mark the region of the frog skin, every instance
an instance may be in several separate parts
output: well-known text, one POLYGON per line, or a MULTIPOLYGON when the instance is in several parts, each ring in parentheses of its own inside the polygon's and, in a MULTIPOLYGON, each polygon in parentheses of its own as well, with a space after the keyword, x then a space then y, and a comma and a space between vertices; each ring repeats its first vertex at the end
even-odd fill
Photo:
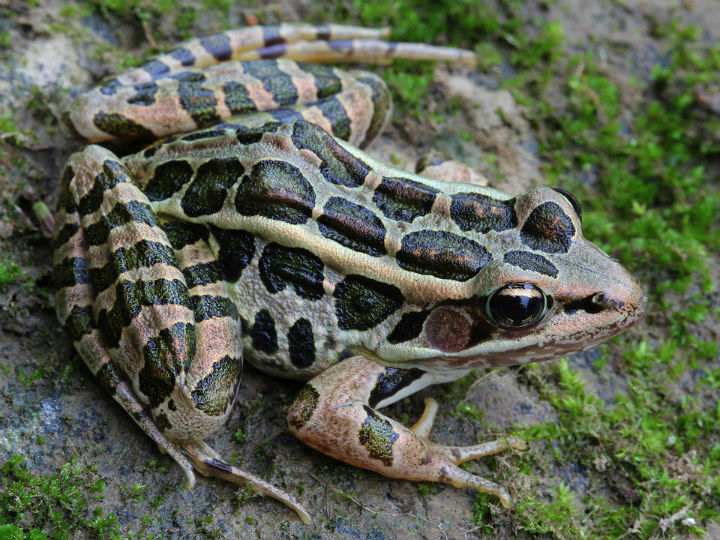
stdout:
POLYGON ((540 361, 585 349, 628 328, 642 316, 645 300, 642 288, 625 269, 582 236, 579 205, 569 193, 539 186, 515 197, 490 188, 407 173, 376 161, 354 145, 369 145, 387 121, 392 106, 385 84, 373 74, 308 63, 343 61, 383 62, 398 57, 473 63, 473 54, 463 50, 384 42, 385 31, 340 26, 283 25, 248 28, 193 40, 76 98, 65 116, 69 127, 86 139, 167 137, 124 159, 101 146, 90 145, 70 157, 63 176, 54 236, 57 315, 89 369, 138 424, 183 469, 192 488, 196 472, 252 487, 285 503, 309 524, 309 514, 291 495, 228 463, 203 441, 224 423, 233 406, 245 359, 267 374, 307 381, 286 415, 290 431, 309 446, 343 461, 393 478, 442 482, 495 494, 504 506, 512 505, 506 489, 460 468, 457 464, 525 444, 513 437, 467 447, 443 446, 428 439, 438 405, 430 398, 419 422, 409 428, 377 411, 429 385, 456 380, 473 369, 540 361))

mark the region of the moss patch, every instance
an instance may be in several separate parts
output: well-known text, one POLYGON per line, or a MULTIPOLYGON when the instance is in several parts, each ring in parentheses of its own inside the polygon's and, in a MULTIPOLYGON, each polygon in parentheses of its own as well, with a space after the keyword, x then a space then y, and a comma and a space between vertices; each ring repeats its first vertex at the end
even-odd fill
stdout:
POLYGON ((118 534, 117 516, 111 513, 105 514, 100 503, 105 486, 103 479, 98 477, 93 471, 81 466, 74 460, 61 467, 57 474, 37 475, 29 471, 22 456, 14 455, 0 467, 1 484, 0 495, 0 537, 19 540, 64 539, 77 531, 94 538, 118 540, 125 537, 118 534))

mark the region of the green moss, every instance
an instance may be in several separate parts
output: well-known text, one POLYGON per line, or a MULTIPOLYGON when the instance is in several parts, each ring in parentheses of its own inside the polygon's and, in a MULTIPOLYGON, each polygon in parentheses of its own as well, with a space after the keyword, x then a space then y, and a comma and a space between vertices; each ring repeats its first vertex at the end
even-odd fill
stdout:
POLYGON ((227 23, 223 16, 228 14, 233 4, 230 0, 205 0, 201 2, 177 2, 177 0, 162 0, 150 2, 143 0, 93 0, 89 3, 97 12, 110 21, 118 18, 132 20, 143 24, 152 29, 154 23, 172 17, 174 28, 182 34, 193 26, 198 11, 213 13, 217 15, 220 25, 224 27, 227 23))
POLYGON ((8 286, 12 284, 20 284, 26 292, 30 291, 34 286, 34 282, 29 278, 28 273, 24 270, 16 263, 7 257, 0 257, 0 291, 4 290, 8 286))
MULTIPOLYGON (((392 26, 394 38, 399 40, 426 43, 434 42, 446 35, 450 43, 460 43, 467 40, 469 36, 478 41, 499 31, 501 27, 500 18, 495 9, 474 0, 463 0, 430 4, 421 0, 387 0, 376 2, 366 2, 362 0, 352 0, 352 13, 363 26, 392 26)), ((335 14, 336 21, 347 18, 347 7, 340 5, 335 14)))
MULTIPOLYGON (((668 370, 659 367, 665 362, 675 362, 674 351, 668 347, 651 350, 644 342, 626 353, 627 364, 635 374, 628 372, 629 394, 617 394, 615 404, 608 405, 589 390, 577 371, 570 368, 565 359, 549 367, 553 376, 547 380, 539 374, 540 368, 528 368, 530 381, 553 406, 559 415, 559 419, 526 429, 523 434, 527 439, 545 439, 554 443, 552 459, 559 463, 578 463, 590 470, 611 472, 605 479, 621 507, 608 512, 606 499, 588 496, 585 505, 603 509, 604 517, 590 537, 610 538, 619 535, 634 523, 642 526, 644 533, 639 537, 646 538, 658 534, 661 518, 671 515, 688 505, 698 509, 697 513, 716 518, 720 515, 715 500, 704 497, 703 493, 718 493, 720 464, 713 452, 717 445, 704 445, 720 437, 720 417, 718 405, 704 411, 699 399, 686 396, 676 401, 667 399, 669 384, 668 370), (683 481, 668 473, 669 468, 682 468, 687 470, 683 481), (687 461, 687 452, 692 449, 695 457, 687 461)), ((523 492, 518 509, 522 523, 533 524, 536 520, 535 512, 527 513, 535 501, 523 492)), ((529 453, 527 459, 534 460, 529 453)))
POLYGON ((43 538, 62 539, 78 534, 100 539, 110 538, 116 540, 125 538, 118 533, 117 516, 111 513, 104 514, 102 506, 90 507, 90 495, 102 493, 105 484, 87 481, 95 475, 90 469, 80 466, 74 460, 60 468, 56 475, 38 475, 29 471, 22 456, 14 455, 0 467, 0 538, 18 538, 22 540, 38 540, 43 538))
POLYGON ((503 60, 503 57, 499 50, 491 43, 479 43, 475 48, 476 55, 478 60, 478 70, 482 72, 487 72, 502 64, 503 60))
POLYGON ((432 80, 432 67, 428 64, 418 66, 416 62, 414 67, 409 68, 405 62, 395 62, 393 68, 385 71, 382 76, 388 84, 392 92, 394 104, 401 115, 409 115, 420 118, 425 110, 424 103, 428 96, 428 88, 432 80))
POLYGON ((473 520, 478 526, 481 533, 485 535, 493 535, 493 512, 492 505, 495 501, 491 495, 479 492, 477 493, 473 507, 473 520))
POLYGON ((242 489, 238 491, 237 496, 238 508, 242 507, 243 503, 247 502, 249 499, 255 495, 253 491, 252 485, 248 482, 242 489))
POLYGON ((587 530, 582 524, 582 514, 574 498, 573 492, 561 482, 557 487, 553 488, 547 499, 525 494, 517 504, 517 510, 524 518, 518 526, 519 529, 535 535, 550 535, 556 538, 578 538, 595 537, 591 534, 587 534, 587 530))
POLYGON ((559 21, 551 21, 542 24, 538 37, 532 39, 522 32, 516 32, 512 35, 508 35, 508 40, 512 46, 516 49, 511 55, 511 61, 516 67, 524 69, 530 68, 535 66, 540 62, 554 62, 561 56, 562 52, 561 46, 564 40, 564 33, 562 25, 559 21))
POLYGON ((190 29, 194 23, 197 15, 196 10, 193 6, 180 7, 177 12, 174 16, 174 27, 181 31, 190 29))
POLYGON ((248 441, 244 434, 243 430, 239 427, 236 431, 235 436, 235 441, 239 444, 244 444, 248 441))
POLYGON ((197 518, 194 520, 198 533, 203 534, 205 538, 211 539, 216 538, 223 538, 222 529, 216 524, 212 515, 208 515, 201 518, 197 518))
POLYGON ((455 406, 455 412, 466 415, 476 422, 480 423, 484 420, 485 416, 484 411, 466 403, 462 402, 455 406))
POLYGON ((428 496, 433 495, 437 493, 437 484, 434 483, 424 482, 417 483, 417 488, 419 493, 424 496, 428 496))
POLYGON ((32 373, 28 374, 25 373, 22 367, 19 367, 17 373, 17 377, 20 383, 26 386, 30 385, 34 382, 42 378, 45 373, 42 366, 33 370, 32 373))
POLYGON ((0 133, 5 134, 3 135, 11 134, 19 132, 19 129, 15 123, 13 117, 9 115, 0 117, 0 133))
POLYGON ((59 13, 61 17, 74 17, 78 16, 79 12, 79 8, 76 4, 70 3, 64 3, 60 9, 59 13))

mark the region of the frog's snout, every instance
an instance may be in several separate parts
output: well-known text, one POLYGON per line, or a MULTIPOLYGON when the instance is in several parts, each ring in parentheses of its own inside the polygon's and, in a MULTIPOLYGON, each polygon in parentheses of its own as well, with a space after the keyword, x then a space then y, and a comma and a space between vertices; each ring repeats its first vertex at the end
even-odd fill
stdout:
POLYGON ((619 333, 634 325, 644 315, 647 303, 647 297, 641 283, 622 267, 616 263, 616 267, 612 268, 611 279, 602 290, 580 301, 584 303, 583 308, 589 313, 603 314, 608 319, 607 325, 611 330, 611 336, 619 333))

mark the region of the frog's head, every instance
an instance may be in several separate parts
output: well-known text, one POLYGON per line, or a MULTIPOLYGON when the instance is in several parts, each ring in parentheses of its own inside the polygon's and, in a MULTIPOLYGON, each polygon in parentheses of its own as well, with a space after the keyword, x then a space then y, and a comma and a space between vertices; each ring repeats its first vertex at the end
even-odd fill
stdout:
POLYGON ((643 314, 646 300, 641 286, 622 266, 582 236, 580 206, 571 194, 539 186, 520 196, 513 202, 518 226, 485 235, 484 246, 493 257, 468 284, 469 293, 462 298, 437 301, 421 313, 406 314, 406 324, 414 323, 420 334, 402 341, 404 328, 400 321, 378 352, 386 361, 410 362, 436 369, 457 369, 516 364, 548 359, 588 348, 621 332, 636 322, 643 314))

